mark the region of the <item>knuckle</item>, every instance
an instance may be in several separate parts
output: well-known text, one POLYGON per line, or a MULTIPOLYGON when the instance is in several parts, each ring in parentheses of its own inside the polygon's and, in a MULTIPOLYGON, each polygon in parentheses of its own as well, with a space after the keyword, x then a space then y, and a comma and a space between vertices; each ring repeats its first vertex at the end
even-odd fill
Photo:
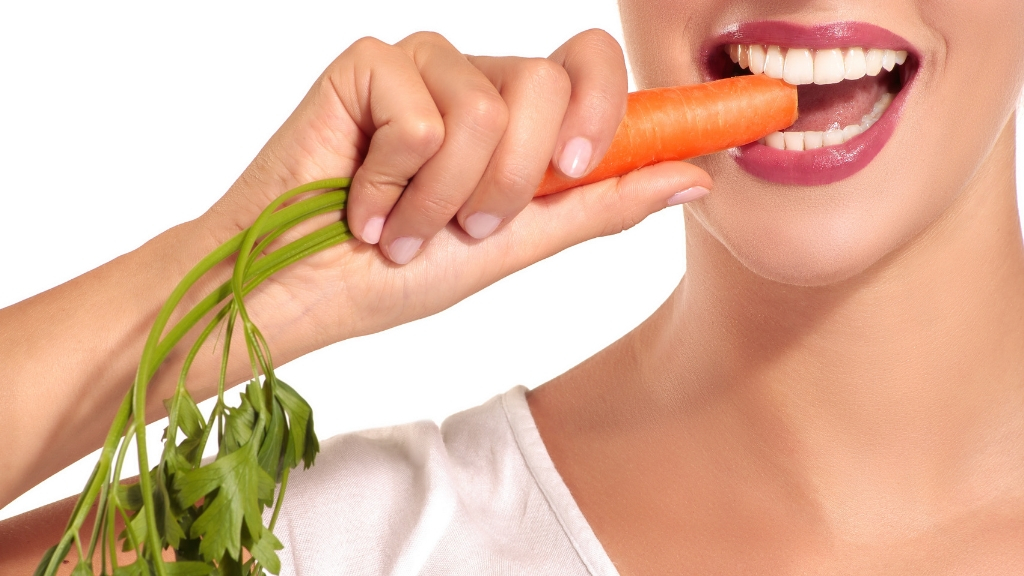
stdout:
POLYGON ((641 204, 629 193, 628 189, 623 189, 621 181, 616 185, 614 194, 597 194, 594 206, 599 214, 611 215, 612 217, 606 219, 601 236, 611 236, 629 230, 641 222, 646 216, 636 207, 641 204))
POLYGON ((467 122, 478 131, 489 134, 501 134, 507 128, 509 117, 508 108, 504 101, 497 93, 485 90, 473 90, 464 95, 460 104, 461 113, 467 122))
POLYGON ((605 226, 600 235, 603 236, 609 236, 619 234, 632 228, 642 220, 632 215, 625 214, 619 218, 609 222, 605 226))
POLYGON ((440 149, 445 137, 445 128, 441 118, 417 117, 407 119, 401 122, 397 126, 398 137, 405 147, 411 150, 416 155, 423 158, 432 157, 440 149))
POLYGON ((568 73, 560 64, 545 58, 526 59, 521 65, 519 73, 538 93, 555 95, 559 97, 568 98, 571 91, 571 81, 568 73))
POLYGON ((431 31, 419 31, 413 33, 401 40, 398 44, 414 48, 429 45, 442 45, 447 46, 451 44, 448 41, 442 34, 431 31))
POLYGON ((618 232, 622 232, 630 229, 641 222, 644 219, 640 216, 635 214, 627 213, 621 218, 618 232))
POLYGON ((593 118, 600 128, 610 127, 614 131, 625 112, 626 99, 607 90, 594 90, 581 95, 578 104, 585 118, 593 118))
POLYGON ((354 178, 350 193, 349 210, 354 206, 364 206, 377 207, 398 196, 409 181, 401 175, 389 170, 385 167, 372 164, 364 164, 358 169, 354 178))
POLYGON ((392 47, 382 41, 373 37, 367 36, 359 39, 352 43, 346 51, 356 57, 372 57, 377 56, 392 47))
POLYGON ((495 169, 493 176, 492 189, 498 195, 507 199, 514 199, 527 192, 531 193, 537 187, 530 170, 521 164, 515 163, 504 163, 495 169))
POLYGON ((443 223, 449 221, 457 212, 461 205, 456 203, 452 199, 436 194, 424 194, 418 201, 418 212, 425 216, 426 221, 443 223))
POLYGON ((600 29, 589 29, 577 35, 573 40, 576 45, 574 48, 592 53, 595 52, 604 56, 612 56, 624 58, 622 49, 618 41, 607 32, 600 29))

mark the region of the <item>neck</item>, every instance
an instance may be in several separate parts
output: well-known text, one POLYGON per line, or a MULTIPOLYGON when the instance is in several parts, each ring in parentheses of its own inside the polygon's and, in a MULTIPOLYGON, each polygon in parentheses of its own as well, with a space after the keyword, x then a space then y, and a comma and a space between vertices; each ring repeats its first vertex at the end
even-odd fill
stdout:
POLYGON ((799 287, 775 283, 752 274, 697 222, 687 217, 688 268, 685 280, 667 304, 637 335, 648 349, 641 357, 659 360, 642 366, 643 378, 663 406, 722 411, 761 462, 803 484, 810 498, 836 506, 912 497, 914 509, 956 495, 969 507, 1001 493, 1024 491, 1024 472, 1021 468, 1024 440, 1024 252, 1015 194, 1012 120, 984 167, 951 208, 917 238, 855 278, 823 287, 799 287))

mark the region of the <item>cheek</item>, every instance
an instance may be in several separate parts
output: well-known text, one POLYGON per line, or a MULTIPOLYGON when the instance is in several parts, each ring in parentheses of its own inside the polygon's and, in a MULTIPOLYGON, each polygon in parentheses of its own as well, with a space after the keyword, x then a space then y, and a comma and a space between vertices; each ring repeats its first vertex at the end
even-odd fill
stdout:
POLYGON ((922 149, 928 154, 923 159, 939 174, 960 183, 978 169, 997 135, 1019 102, 1024 75, 1024 3, 1020 0, 973 0, 967 3, 956 0, 933 0, 920 2, 923 24, 932 30, 941 49, 934 51, 919 90, 921 105, 915 108, 915 125, 920 132, 922 149))
POLYGON ((872 164, 853 176, 832 185, 811 188, 775 185, 756 179, 741 171, 726 153, 694 161, 715 178, 715 193, 688 206, 693 221, 722 243, 746 267, 760 276, 789 284, 818 285, 836 282, 858 274, 906 245, 952 209, 969 208, 981 194, 971 194, 971 181, 984 169, 997 140, 1019 101, 1024 75, 1024 2, 1013 0, 974 3, 949 0, 923 3, 908 7, 890 5, 891 28, 905 35, 924 52, 925 65, 916 79, 896 133, 872 164))
POLYGON ((726 0, 619 0, 619 6, 625 40, 625 47, 638 88, 692 84, 699 82, 701 78, 698 68, 698 58, 701 42, 712 35, 721 32, 723 27, 742 18, 736 3, 726 0))

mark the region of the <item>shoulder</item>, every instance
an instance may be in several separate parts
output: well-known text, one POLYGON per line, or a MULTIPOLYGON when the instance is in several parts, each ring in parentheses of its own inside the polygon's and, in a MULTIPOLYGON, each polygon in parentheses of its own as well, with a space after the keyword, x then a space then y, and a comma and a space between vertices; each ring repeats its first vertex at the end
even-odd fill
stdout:
POLYGON ((499 565, 516 573, 530 573, 537 561, 551 561, 552 555, 571 562, 574 551, 522 454, 506 408, 507 397, 523 396, 524 389, 517 388, 480 406, 449 417, 440 427, 427 421, 341 435, 326 440, 313 468, 292 473, 275 533, 287 547, 281 553, 284 574, 340 573, 367 574, 483 574, 495 571, 499 565))
POLYGON ((324 441, 314 467, 293 473, 286 496, 286 506, 294 510, 320 511, 325 504, 341 506, 350 511, 355 507, 368 504, 376 511, 391 504, 405 506, 417 504, 411 500, 435 497, 454 496, 460 482, 471 476, 476 479, 497 467, 507 467, 515 449, 499 396, 482 405, 449 417, 440 427, 432 421, 423 421, 338 435, 324 441))

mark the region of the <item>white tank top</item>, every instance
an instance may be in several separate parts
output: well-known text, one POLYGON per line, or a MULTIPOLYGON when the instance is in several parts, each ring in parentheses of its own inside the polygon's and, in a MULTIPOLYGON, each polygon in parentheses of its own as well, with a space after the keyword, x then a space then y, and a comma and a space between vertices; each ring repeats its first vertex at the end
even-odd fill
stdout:
POLYGON ((452 415, 439 428, 434 422, 421 422, 336 436, 325 441, 312 469, 292 471, 275 533, 286 548, 279 552, 282 564, 281 576, 368 575, 574 575, 617 576, 617 571, 578 508, 547 453, 525 399, 526 387, 519 386, 477 407, 452 415))

